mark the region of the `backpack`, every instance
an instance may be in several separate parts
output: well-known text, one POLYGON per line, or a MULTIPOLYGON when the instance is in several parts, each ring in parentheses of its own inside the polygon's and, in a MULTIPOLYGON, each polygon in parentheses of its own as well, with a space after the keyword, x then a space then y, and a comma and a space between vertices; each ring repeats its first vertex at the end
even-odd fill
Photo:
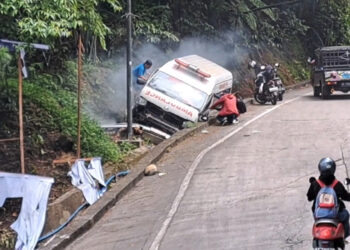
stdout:
POLYGON ((315 219, 320 219, 324 218, 333 219, 337 218, 338 213, 339 209, 338 199, 336 193, 334 189, 335 185, 339 182, 335 179, 331 185, 330 186, 326 186, 321 180, 317 180, 318 184, 322 187, 318 193, 315 203, 315 208, 314 215, 315 219))
POLYGON ((242 99, 241 98, 237 98, 237 102, 236 105, 237 103, 237 108, 240 114, 245 113, 247 110, 246 106, 242 99))

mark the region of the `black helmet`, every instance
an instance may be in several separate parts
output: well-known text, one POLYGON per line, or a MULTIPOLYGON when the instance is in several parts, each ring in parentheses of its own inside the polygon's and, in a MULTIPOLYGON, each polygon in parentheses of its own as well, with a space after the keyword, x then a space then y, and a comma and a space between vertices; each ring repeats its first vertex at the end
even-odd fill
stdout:
POLYGON ((152 61, 149 59, 145 61, 145 65, 146 64, 150 66, 152 66, 152 61))
POLYGON ((318 167, 321 175, 333 175, 335 173, 336 169, 336 164, 334 160, 329 157, 325 158, 322 158, 319 163, 318 167))

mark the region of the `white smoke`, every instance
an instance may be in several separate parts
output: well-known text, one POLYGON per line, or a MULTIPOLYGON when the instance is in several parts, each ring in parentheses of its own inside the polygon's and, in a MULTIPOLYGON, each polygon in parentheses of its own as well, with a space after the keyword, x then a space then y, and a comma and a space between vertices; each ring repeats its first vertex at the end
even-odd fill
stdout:
MULTIPOLYGON (((248 51, 232 45, 235 35, 236 34, 228 33, 223 37, 227 37, 227 44, 232 44, 228 46, 216 41, 210 41, 206 38, 186 38, 181 41, 175 49, 165 51, 152 44, 146 44, 139 48, 133 50, 133 64, 132 68, 134 68, 148 59, 152 60, 153 65, 149 72, 153 71, 172 59, 188 55, 196 54, 212 61, 232 71, 237 65, 240 65, 248 56, 248 51)), ((125 121, 126 117, 126 59, 125 54, 116 60, 116 70, 109 78, 108 87, 112 90, 99 97, 109 107, 105 107, 104 110, 96 111, 90 111, 91 116, 103 124, 112 124, 125 121)))

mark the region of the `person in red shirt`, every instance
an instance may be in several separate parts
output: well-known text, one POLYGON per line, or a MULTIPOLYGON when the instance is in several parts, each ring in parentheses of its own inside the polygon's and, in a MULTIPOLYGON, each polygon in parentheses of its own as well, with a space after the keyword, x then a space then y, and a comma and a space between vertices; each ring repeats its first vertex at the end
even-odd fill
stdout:
POLYGON ((230 124, 234 123, 238 123, 237 117, 239 116, 239 112, 237 106, 237 99, 235 95, 230 93, 231 94, 226 94, 224 95, 209 108, 214 110, 217 106, 221 105, 222 107, 217 117, 217 119, 222 126, 225 122, 225 120, 230 124))

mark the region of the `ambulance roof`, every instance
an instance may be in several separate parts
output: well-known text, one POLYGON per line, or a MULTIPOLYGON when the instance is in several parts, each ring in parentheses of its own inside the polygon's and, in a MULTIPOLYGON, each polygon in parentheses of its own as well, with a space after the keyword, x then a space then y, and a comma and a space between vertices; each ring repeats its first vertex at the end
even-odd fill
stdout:
POLYGON ((161 67, 159 70, 180 80, 194 87, 203 91, 208 94, 211 94, 216 84, 221 83, 225 81, 232 81, 232 73, 224 68, 215 63, 197 55, 191 55, 179 58, 178 59, 182 62, 193 65, 203 72, 210 74, 210 77, 203 77, 198 73, 179 65, 175 60, 175 59, 170 61, 161 67))

